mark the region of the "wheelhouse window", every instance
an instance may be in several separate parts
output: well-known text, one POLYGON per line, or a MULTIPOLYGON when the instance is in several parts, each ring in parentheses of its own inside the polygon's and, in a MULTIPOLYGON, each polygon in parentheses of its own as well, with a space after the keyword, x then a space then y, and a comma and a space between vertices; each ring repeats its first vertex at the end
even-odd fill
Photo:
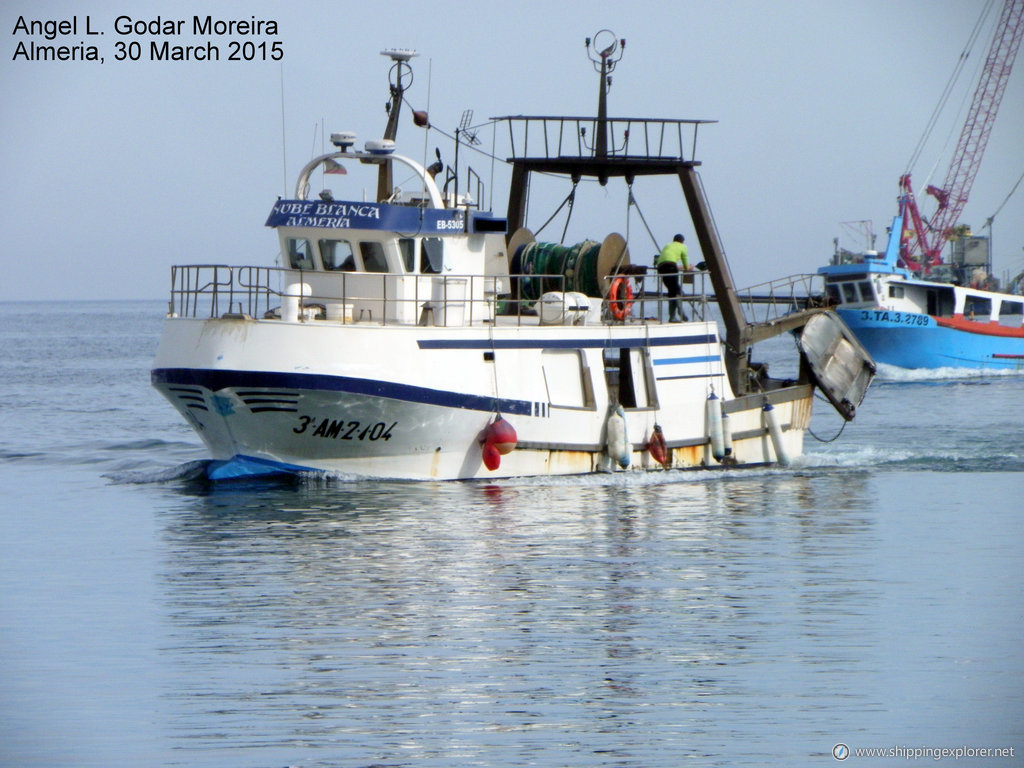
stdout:
POLYGON ((356 271, 357 267, 352 247, 348 240, 321 240, 319 243, 321 256, 325 270, 338 271, 356 271))
POLYGON ((420 272, 423 274, 436 274, 441 273, 444 261, 443 252, 443 239, 434 237, 424 237, 421 242, 421 249, 420 272))
POLYGON ((874 300, 874 294, 872 284, 870 281, 861 281, 858 285, 862 301, 869 302, 874 300))
POLYGON ((1017 301, 1011 301, 1003 300, 1000 306, 999 319, 999 324, 1011 327, 1020 327, 1024 322, 1024 303, 1017 301))
POLYGON ((359 243, 364 270, 368 272, 383 273, 389 272, 383 246, 380 242, 372 241, 364 241, 359 243))
POLYGON ((984 317, 989 319, 992 309, 991 300, 986 298, 972 297, 965 303, 965 316, 972 319, 984 317))
POLYGON ((858 302, 857 288, 855 283, 844 283, 841 285, 844 303, 854 303, 858 302))
POLYGON ((1008 301, 1004 299, 1001 305, 1000 316, 1019 316, 1024 314, 1024 302, 1018 301, 1008 301))
POLYGON ((415 268, 415 260, 416 240, 412 238, 401 238, 399 241, 399 249, 404 269, 408 273, 414 272, 415 268))
POLYGON ((420 239, 410 238, 400 238, 399 243, 399 250, 405 272, 412 273, 416 271, 416 258, 417 246, 419 249, 419 274, 438 274, 442 272, 444 260, 444 248, 442 239, 435 237, 425 237, 420 239))
POLYGON ((303 238, 287 238, 287 253, 290 266, 292 269, 303 270, 310 270, 314 269, 314 264, 312 256, 312 250, 309 241, 303 238))

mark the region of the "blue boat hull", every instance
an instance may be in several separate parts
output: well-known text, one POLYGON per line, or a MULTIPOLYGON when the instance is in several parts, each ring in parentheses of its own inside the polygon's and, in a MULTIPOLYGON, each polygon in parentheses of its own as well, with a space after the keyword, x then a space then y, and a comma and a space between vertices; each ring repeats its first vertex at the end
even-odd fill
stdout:
POLYGON ((1024 370, 1024 337, 992 334, 940 324, 930 315, 875 309, 837 309, 838 313, 877 362, 908 369, 963 368, 998 370, 1024 370))

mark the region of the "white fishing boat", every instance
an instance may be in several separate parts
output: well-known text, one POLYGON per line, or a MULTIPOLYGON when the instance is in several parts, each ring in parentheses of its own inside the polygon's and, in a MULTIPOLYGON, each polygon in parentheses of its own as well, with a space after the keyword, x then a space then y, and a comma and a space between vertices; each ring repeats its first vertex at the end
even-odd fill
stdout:
POLYGON ((873 378, 874 364, 837 315, 824 310, 783 308, 768 321, 747 322, 697 173, 696 136, 703 121, 607 117, 607 77, 622 51, 617 39, 609 46, 590 45, 602 81, 597 117, 495 117, 510 130, 512 181, 506 215, 494 215, 458 188, 460 175, 482 185, 472 169, 429 167, 395 150, 397 129, 412 52, 393 51, 390 110, 385 135, 358 148, 351 133, 333 134, 334 150, 314 159, 301 170, 293 198, 276 200, 265 223, 279 235, 282 266, 181 266, 173 268, 170 307, 152 372, 153 384, 193 426, 212 454, 206 473, 215 480, 266 474, 319 472, 378 478, 457 479, 786 464, 801 455, 817 386, 849 420, 873 378), (662 174, 679 179, 706 269, 695 273, 685 322, 665 323, 661 295, 643 291, 647 269, 630 264, 629 244, 617 233, 577 244, 537 243, 524 221, 532 173, 562 174, 570 181, 624 179, 632 196, 633 180, 662 174), (340 164, 351 179, 360 168, 376 175, 377 196, 369 202, 308 192, 312 173, 340 164), (798 376, 778 380, 750 356, 755 344, 789 331, 797 334, 798 376), (395 167, 416 181, 400 190, 392 186, 395 167))

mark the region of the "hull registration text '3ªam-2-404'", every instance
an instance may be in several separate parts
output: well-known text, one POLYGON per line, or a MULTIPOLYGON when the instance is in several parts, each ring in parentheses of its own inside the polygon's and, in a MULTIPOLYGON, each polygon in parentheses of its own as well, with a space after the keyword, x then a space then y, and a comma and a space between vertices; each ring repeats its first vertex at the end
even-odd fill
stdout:
POLYGON ((392 430, 397 426, 397 422, 393 422, 389 425, 384 422, 367 423, 359 421, 334 420, 327 418, 320 418, 304 415, 299 417, 299 425, 292 429, 294 433, 330 439, 353 440, 389 440, 392 435, 392 430))

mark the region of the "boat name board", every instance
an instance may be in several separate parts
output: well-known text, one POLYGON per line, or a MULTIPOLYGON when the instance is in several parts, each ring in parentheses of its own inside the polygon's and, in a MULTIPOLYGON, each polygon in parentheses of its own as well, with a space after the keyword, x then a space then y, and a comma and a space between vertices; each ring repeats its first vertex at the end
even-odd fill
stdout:
POLYGON ((335 202, 300 200, 279 200, 274 205, 266 222, 267 227, 299 227, 325 229, 365 229, 430 234, 457 234, 465 231, 464 211, 392 205, 383 203, 335 202))

